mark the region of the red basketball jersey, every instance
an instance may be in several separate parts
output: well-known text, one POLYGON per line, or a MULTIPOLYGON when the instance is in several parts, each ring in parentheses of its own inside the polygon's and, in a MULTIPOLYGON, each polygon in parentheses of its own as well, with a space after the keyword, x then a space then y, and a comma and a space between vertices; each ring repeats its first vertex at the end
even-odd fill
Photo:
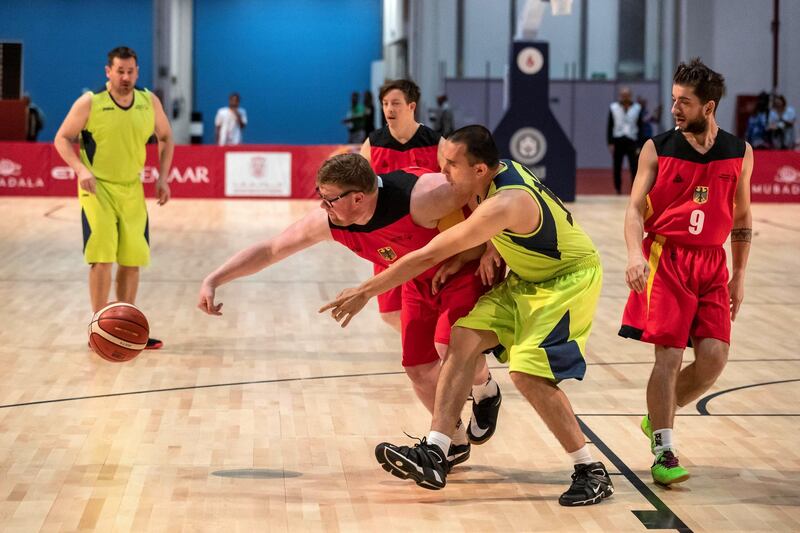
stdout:
POLYGON ((713 145, 707 153, 701 154, 694 149, 679 130, 675 129, 653 137, 658 159, 658 170, 655 182, 647 197, 648 208, 644 228, 646 232, 664 236, 668 241, 685 246, 721 246, 726 240, 732 228, 733 202, 738 180, 741 170, 746 146, 744 141, 720 129, 713 145))
POLYGON ((372 132, 369 137, 371 166, 376 173, 380 175, 403 168, 417 166, 436 172, 440 170, 437 155, 440 135, 424 125, 420 125, 415 133, 409 141, 403 144, 399 143, 391 134, 387 126, 372 132))
MULTIPOLYGON (((410 252, 423 247, 440 231, 436 228, 425 228, 416 224, 412 219, 410 212, 411 192, 418 177, 431 170, 415 167, 400 170, 379 176, 378 199, 374 215, 368 223, 363 225, 338 226, 329 221, 330 228, 333 238, 360 256, 378 265, 388 267, 399 258, 410 252)), ((435 274, 436 266, 417 278, 435 274)))

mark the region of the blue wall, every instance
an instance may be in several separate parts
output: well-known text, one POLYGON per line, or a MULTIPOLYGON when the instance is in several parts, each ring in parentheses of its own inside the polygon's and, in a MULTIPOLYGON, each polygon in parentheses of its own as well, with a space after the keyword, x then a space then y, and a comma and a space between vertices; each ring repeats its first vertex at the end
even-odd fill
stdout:
POLYGON ((194 29, 195 109, 203 113, 205 142, 213 142, 214 128, 213 122, 217 108, 227 106, 228 93, 239 92, 250 122, 243 135, 246 143, 283 143, 296 144, 337 143, 346 141, 346 129, 341 122, 349 107, 350 93, 355 90, 362 92, 370 87, 370 62, 381 58, 381 0, 194 0, 194 29))
POLYGON ((96 89, 106 81, 104 70, 107 52, 119 45, 131 46, 139 55, 140 71, 139 86, 152 87, 153 55, 152 39, 153 31, 152 0, 116 0, 112 2, 97 0, 38 0, 10 1, 2 0, 0 4, 0 41, 21 41, 23 45, 23 87, 46 115, 46 125, 39 137, 39 141, 50 141, 75 100, 80 96, 83 88, 96 89))

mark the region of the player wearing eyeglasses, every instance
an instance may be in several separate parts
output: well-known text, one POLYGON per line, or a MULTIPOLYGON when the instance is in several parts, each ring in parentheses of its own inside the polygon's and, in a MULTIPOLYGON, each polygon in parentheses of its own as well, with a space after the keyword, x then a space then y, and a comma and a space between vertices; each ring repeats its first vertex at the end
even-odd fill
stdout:
MULTIPOLYGON (((404 255, 424 246, 444 229, 464 219, 463 207, 468 203, 468 195, 441 175, 416 166, 376 176, 365 157, 357 154, 341 154, 326 161, 319 170, 316 180, 321 209, 312 211, 273 238, 257 243, 239 252, 206 277, 200 289, 198 307, 207 314, 221 315, 222 303, 215 302, 217 288, 235 279, 255 273, 317 243, 334 240, 376 265, 387 267, 404 255)), ((478 247, 461 256, 458 262, 438 264, 403 285, 401 310, 402 364, 420 401, 432 413, 441 357, 436 346, 447 348, 453 323, 468 313, 485 289, 481 279, 475 273, 483 247, 478 247)), ((473 415, 468 433, 459 421, 453 431, 453 443, 448 452, 448 467, 466 461, 470 453, 470 442, 482 444, 494 434, 501 398, 496 382, 491 379, 485 361, 477 367, 473 382, 473 415)))

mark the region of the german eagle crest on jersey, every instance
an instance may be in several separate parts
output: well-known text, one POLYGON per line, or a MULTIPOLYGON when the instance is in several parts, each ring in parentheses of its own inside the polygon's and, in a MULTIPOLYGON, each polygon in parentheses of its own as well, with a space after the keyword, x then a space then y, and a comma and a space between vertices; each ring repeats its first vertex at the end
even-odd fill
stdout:
POLYGON ((697 186, 694 191, 693 196, 693 201, 698 204, 705 204, 708 200, 708 193, 709 187, 705 186, 697 186))
POLYGON ((378 249, 378 252, 382 258, 389 262, 393 262, 398 256, 391 247, 385 247, 378 249))

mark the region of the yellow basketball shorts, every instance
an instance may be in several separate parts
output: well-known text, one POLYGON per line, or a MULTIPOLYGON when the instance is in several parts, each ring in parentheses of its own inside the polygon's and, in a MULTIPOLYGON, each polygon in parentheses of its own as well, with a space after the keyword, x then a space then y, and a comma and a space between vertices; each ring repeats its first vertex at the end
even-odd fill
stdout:
POLYGON ((569 378, 582 379, 586 370, 584 354, 602 284, 602 267, 596 254, 580 262, 567 272, 555 278, 542 282, 524 281, 511 271, 506 279, 480 298, 471 312, 456 322, 455 326, 479 330, 493 331, 505 349, 497 356, 501 363, 508 363, 509 370, 546 378, 556 382, 569 378))
POLYGON ((123 266, 147 266, 150 258, 148 216, 141 182, 118 183, 96 180, 96 194, 90 194, 79 188, 79 199, 82 210, 83 241, 85 261, 90 264, 97 263, 117 263, 123 266))

